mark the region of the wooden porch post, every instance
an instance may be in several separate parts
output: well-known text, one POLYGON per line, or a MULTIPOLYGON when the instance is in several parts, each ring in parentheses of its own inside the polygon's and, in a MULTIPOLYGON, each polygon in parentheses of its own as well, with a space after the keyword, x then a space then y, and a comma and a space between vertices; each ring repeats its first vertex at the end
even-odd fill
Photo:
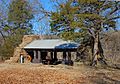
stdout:
POLYGON ((41 54, 39 50, 38 51, 38 59, 41 64, 41 54))
POLYGON ((37 60, 36 55, 36 51, 34 49, 33 53, 34 53, 33 63, 36 63, 36 58, 37 60))
POLYGON ((51 59, 53 62, 53 52, 51 51, 50 55, 51 53, 51 59))
POLYGON ((68 61, 71 61, 71 53, 72 52, 68 51, 68 61))
POLYGON ((73 61, 71 59, 71 53, 72 52, 68 51, 68 65, 74 66, 73 65, 73 61))
POLYGON ((63 59, 62 63, 65 64, 66 60, 66 51, 63 51, 63 59))
POLYGON ((40 62, 38 58, 37 57, 37 53, 35 49, 34 52, 33 50, 34 56, 33 63, 39 63, 40 62))
POLYGON ((54 61, 57 61, 57 51, 54 51, 54 61))
POLYGON ((80 55, 78 51, 76 53, 76 60, 79 60, 80 59, 80 55))
POLYGON ((33 51, 34 55, 34 59, 36 59, 36 51, 35 50, 33 51))

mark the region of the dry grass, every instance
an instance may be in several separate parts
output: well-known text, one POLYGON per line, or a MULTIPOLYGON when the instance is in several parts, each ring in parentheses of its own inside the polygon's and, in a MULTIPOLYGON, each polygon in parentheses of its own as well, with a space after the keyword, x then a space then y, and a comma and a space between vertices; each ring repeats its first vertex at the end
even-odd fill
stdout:
POLYGON ((120 71, 118 70, 114 70, 98 69, 98 70, 87 67, 80 65, 82 66, 74 66, 74 67, 62 65, 53 66, 49 65, 33 64, 6 64, 2 63, 1 65, 0 63, 0 84, 120 84, 120 71))

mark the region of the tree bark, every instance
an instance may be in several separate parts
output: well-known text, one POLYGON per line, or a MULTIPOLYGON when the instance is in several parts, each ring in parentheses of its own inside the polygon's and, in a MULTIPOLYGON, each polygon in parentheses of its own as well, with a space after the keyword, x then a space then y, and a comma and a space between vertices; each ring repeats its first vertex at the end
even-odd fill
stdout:
POLYGON ((0 30, 0 33, 4 41, 5 41, 5 38, 2 32, 0 30))
POLYGON ((91 66, 96 66, 99 61, 100 64, 104 64, 107 65, 107 63, 105 62, 102 48, 100 41, 99 35, 99 31, 98 34, 97 32, 94 39, 94 43, 93 54, 93 58, 91 64, 91 66))

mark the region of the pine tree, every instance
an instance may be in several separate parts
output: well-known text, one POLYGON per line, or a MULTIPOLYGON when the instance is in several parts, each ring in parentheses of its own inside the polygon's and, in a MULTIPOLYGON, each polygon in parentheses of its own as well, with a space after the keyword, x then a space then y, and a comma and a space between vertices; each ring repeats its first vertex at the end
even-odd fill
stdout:
POLYGON ((101 64, 102 63, 106 64, 103 53, 102 48, 100 41, 100 37, 99 36, 100 32, 104 31, 105 29, 108 30, 111 28, 115 29, 116 23, 115 19, 116 19, 120 18, 120 16, 115 14, 120 8, 119 9, 120 2, 114 1, 110 1, 86 0, 69 0, 65 2, 67 3, 61 4, 59 6, 59 10, 57 12, 53 12, 51 16, 51 29, 52 31, 57 33, 58 34, 63 38, 71 40, 79 39, 79 40, 88 38, 87 39, 87 41, 91 41, 88 39, 92 39, 93 41, 93 46, 92 48, 93 52, 93 56, 91 64, 93 66, 95 66, 99 60, 101 64))
POLYGON ((25 0, 12 0, 12 1, 9 6, 8 9, 9 7, 8 12, 8 16, 7 21, 9 22, 4 22, 7 24, 3 25, 3 28, 2 29, 5 34, 4 39, 5 39, 4 43, 0 48, 0 54, 1 56, 9 58, 9 57, 13 55, 14 49, 16 47, 20 44, 22 39, 23 35, 28 34, 30 34, 32 31, 32 24, 30 22, 31 19, 33 19, 33 16, 32 9, 29 4, 30 3, 25 0))
POLYGON ((30 5, 28 4, 30 3, 25 0, 13 0, 9 7, 8 17, 8 21, 11 26, 13 29, 12 28, 13 32, 20 31, 21 35, 23 31, 24 33, 22 34, 26 34, 30 32, 32 28, 32 23, 31 25, 30 21, 33 17, 32 9, 30 5))

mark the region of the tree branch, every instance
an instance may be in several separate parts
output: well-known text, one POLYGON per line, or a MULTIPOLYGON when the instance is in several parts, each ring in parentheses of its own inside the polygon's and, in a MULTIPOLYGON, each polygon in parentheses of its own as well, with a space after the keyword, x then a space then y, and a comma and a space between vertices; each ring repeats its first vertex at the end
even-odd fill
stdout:
POLYGON ((90 28, 88 28, 89 35, 91 35, 94 39, 95 37, 95 35, 94 30, 93 30, 90 28))
POLYGON ((114 20, 120 18, 120 16, 116 16, 118 17, 109 18, 108 20, 114 20))

